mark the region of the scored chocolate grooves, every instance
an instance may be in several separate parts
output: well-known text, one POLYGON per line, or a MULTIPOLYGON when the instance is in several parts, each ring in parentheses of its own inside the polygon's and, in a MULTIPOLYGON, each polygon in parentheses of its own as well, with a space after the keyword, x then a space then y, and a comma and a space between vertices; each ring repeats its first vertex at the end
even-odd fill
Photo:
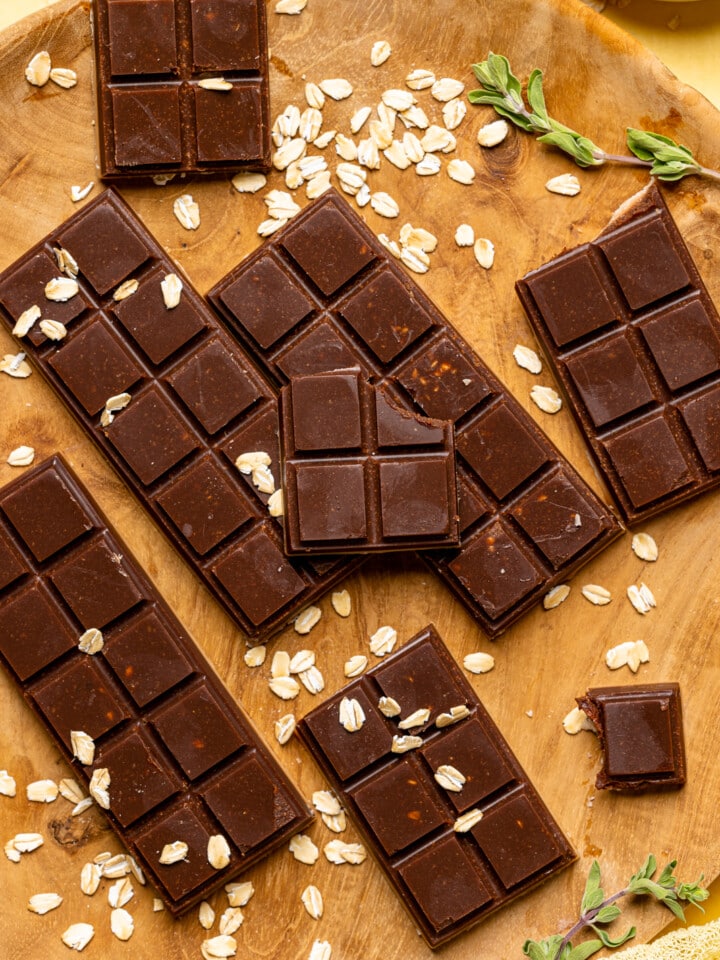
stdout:
POLYGON ((278 406, 275 389, 185 278, 179 305, 168 311, 159 287, 164 275, 180 271, 117 193, 110 188, 76 213, 0 275, 0 318, 10 330, 24 310, 38 304, 43 315, 65 324, 68 335, 57 342, 47 339, 36 324, 18 343, 42 373, 202 581, 251 640, 258 642, 279 631, 309 604, 362 563, 362 558, 289 559, 284 556, 281 523, 268 515, 267 496, 233 465, 240 453, 263 450, 272 457, 271 469, 279 472, 278 406), (45 298, 45 283, 60 275, 55 250, 67 250, 79 264, 78 292, 65 302, 52 302, 45 298), (129 391, 132 401, 104 428, 100 417, 108 398, 129 391), (112 293, 130 278, 139 281, 138 291, 118 302, 112 293))
POLYGON ((231 695, 68 465, 56 455, 0 490, 0 660, 81 781, 88 787, 93 771, 105 769, 110 773, 108 823, 156 886, 171 913, 180 915, 277 848, 312 819, 302 799, 231 695), (70 731, 82 731, 94 740, 94 760, 87 766, 74 759, 70 731), (208 862, 208 841, 219 834, 229 843, 230 863, 219 871, 208 862), (164 846, 180 841, 189 845, 186 858, 165 866, 158 861, 164 846), (103 648, 91 655, 78 648, 79 637, 92 628, 102 632, 103 648))
POLYGON ((460 549, 419 555, 445 582, 490 637, 499 635, 557 584, 571 575, 622 533, 618 521, 441 313, 392 257, 339 194, 330 189, 222 279, 207 295, 230 327, 280 385, 294 377, 359 365, 367 377, 385 387, 398 405, 424 416, 454 422, 461 531, 460 549))

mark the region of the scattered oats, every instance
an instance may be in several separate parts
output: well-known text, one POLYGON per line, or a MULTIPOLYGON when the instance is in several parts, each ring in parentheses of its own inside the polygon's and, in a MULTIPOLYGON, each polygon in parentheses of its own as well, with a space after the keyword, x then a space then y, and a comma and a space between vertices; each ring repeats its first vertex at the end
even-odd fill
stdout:
POLYGON ((134 932, 134 922, 131 913, 120 907, 112 910, 110 921, 111 932, 121 941, 128 941, 134 932))
POLYGON ((158 898, 153 898, 153 912, 162 912, 166 909, 162 900, 158 898))
POLYGON ((576 196, 580 191, 581 187, 577 177, 573 174, 566 173, 552 178, 547 181, 545 185, 546 189, 553 193, 568 196, 576 196))
POLYGON ((134 896, 134 889, 129 878, 124 877, 115 881, 108 890, 108 902, 111 907, 115 909, 125 906, 134 896))
POLYGON ((370 638, 369 644, 371 652, 378 656, 383 656, 391 652, 397 640, 397 631, 393 628, 389 626, 382 626, 370 638))
POLYGON ((363 655, 354 655, 344 663, 344 675, 348 678, 353 678, 362 674, 368 666, 368 658, 363 655))
POLYGON ((400 114, 401 121, 406 128, 414 127, 423 130, 427 129, 429 125, 429 120, 424 110, 417 105, 413 105, 400 114))
POLYGON ((466 655, 463 661, 463 665, 466 670, 474 674, 482 674, 491 671, 495 665, 494 657, 488 653, 480 652, 476 652, 471 654, 466 655))
POLYGON ((562 400, 558 393, 553 388, 535 384, 530 391, 530 397, 541 411, 551 414, 555 414, 562 408, 562 400))
POLYGON ((40 915, 43 915, 55 909, 61 905, 63 901, 62 897, 55 893, 40 893, 34 895, 29 898, 27 907, 30 911, 40 915))
POLYGON ((290 15, 298 15, 304 10, 307 4, 307 0, 277 0, 274 8, 276 13, 290 15))
POLYGON ((417 101, 412 92, 399 89, 388 89, 382 93, 381 100, 388 107, 400 113, 404 112, 414 105, 417 101))
POLYGON ((205 960, 221 960, 228 957, 235 956, 237 948, 236 940, 232 936, 226 935, 219 935, 201 942, 201 954, 205 960))
POLYGON ((274 677, 270 679, 269 684, 270 690, 281 699, 286 700, 290 700, 295 698, 299 695, 300 687, 295 678, 282 676, 283 677, 274 677))
POLYGON ((60 247, 58 247, 53 250, 58 267, 62 273, 72 278, 76 278, 79 271, 79 267, 74 257, 66 250, 60 247))
POLYGON ((9 774, 7 770, 0 770, 0 795, 6 796, 11 798, 16 796, 16 782, 14 777, 9 774))
POLYGON ((355 196, 356 203, 361 208, 365 207, 371 200, 372 195, 368 186, 365 182, 360 188, 355 196))
MULTIPOLYGON (((447 169, 448 174, 452 180, 465 185, 469 185, 473 183, 475 176, 475 170, 469 162, 458 159, 452 159, 449 163, 447 169)), ((485 241, 488 245, 491 241, 485 241)), ((481 262, 482 267, 486 265, 481 262)))
POLYGON ((350 120, 350 128, 352 133, 354 134, 358 133, 370 116, 372 111, 372 108, 368 106, 364 106, 356 111, 352 116, 350 120))
POLYGON ((330 79, 322 80, 319 84, 321 91, 332 99, 338 101, 343 100, 351 96, 353 92, 352 86, 346 79, 340 78, 334 78, 330 79))
POLYGON ((450 792, 460 792, 466 782, 466 777, 458 770, 453 765, 440 765, 434 774, 435 781, 444 789, 450 792))
POLYGON ((435 74, 432 71, 424 69, 415 69, 406 76, 405 81, 408 87, 413 90, 420 90, 432 87, 436 80, 435 74))
POLYGON ((464 101, 456 98, 451 100, 444 105, 442 109, 443 121, 447 130, 453 130, 457 128, 465 117, 467 112, 467 108, 464 101))
POLYGON ((387 61, 391 54, 392 50, 391 45, 385 40, 375 41, 371 49, 370 60, 372 65, 376 67, 381 65, 387 61))
POLYGON ((102 632, 96 628, 88 628, 80 637, 78 643, 79 650, 89 655, 93 655, 101 651, 104 645, 104 638, 102 632))
POLYGON ((415 227, 406 222, 401 229, 399 236, 402 244, 411 247, 418 248, 424 252, 431 253, 436 249, 438 240, 435 235, 423 228, 415 227))
POLYGON ((211 906, 207 901, 202 901, 199 907, 198 914, 198 922, 203 929, 208 930, 212 928, 215 920, 215 912, 211 906))
POLYGON ((342 191, 350 195, 355 195, 367 180, 367 172, 361 167, 353 163, 346 162, 338 164, 336 171, 342 191))
POLYGON ((409 247, 402 247, 400 251, 400 260, 412 271, 419 274, 423 274, 427 272, 429 268, 429 259, 423 251, 409 247))
POLYGON ((441 166, 441 162, 440 158, 433 154, 429 154, 424 156, 416 165, 416 173, 421 176, 431 176, 439 173, 441 166))
POLYGON ((435 720, 436 727, 443 728, 458 722, 463 719, 467 718, 470 714, 469 708, 465 704, 453 706, 449 712, 440 713, 435 720))
POLYGON ((265 662, 266 654, 266 645, 260 644, 252 647, 247 650, 244 655, 244 661, 247 666, 252 668, 260 666, 265 662))
POLYGON ((51 341, 57 342, 65 338, 67 334, 67 330, 64 324, 61 322, 49 319, 42 319, 39 324, 40 330, 47 339, 51 341))
POLYGON ((376 110, 380 123, 392 133, 395 128, 397 115, 397 111, 381 101, 376 105, 376 110))
POLYGON ((40 51, 32 57, 25 69, 25 78, 31 84, 37 86, 44 86, 50 77, 51 69, 51 59, 48 51, 40 51))
POLYGON ((175 178, 175 174, 156 174, 151 177, 154 185, 161 187, 166 185, 170 182, 175 178))
POLYGON ((113 300, 119 302, 126 299, 137 291, 139 284, 136 279, 129 279, 122 283, 113 293, 113 300))
POLYGON ((456 139, 452 133, 444 128, 434 124, 428 127, 424 133, 421 142, 423 149, 426 153, 441 152, 447 153, 453 151, 456 147, 456 139))
POLYGON ((285 220, 269 218, 261 222, 258 227, 257 230, 258 235, 265 238, 273 234, 284 226, 288 222, 285 220))
POLYGON ((534 716, 534 712, 532 709, 530 709, 524 712, 528 718, 533 718, 534 716))
POLYGON ((71 200, 74 202, 78 202, 86 198, 96 184, 93 180, 83 186, 75 185, 71 186, 71 200))
POLYGON ((316 84, 312 82, 307 82, 304 91, 306 101, 309 107, 320 110, 324 107, 325 101, 325 97, 320 87, 316 84))
POLYGON ((198 228, 200 224, 200 214, 198 205, 190 194, 184 194, 175 199, 173 206, 173 211, 175 215, 182 227, 188 230, 194 230, 198 228))
POLYGON ((509 126, 505 119, 499 119, 486 124, 479 129, 477 136, 477 142, 481 147, 490 148, 500 144, 507 136, 509 132, 509 126))
POLYGON ((393 140, 390 146, 382 151, 387 160, 397 168, 401 170, 405 170, 412 164, 408 157, 402 142, 397 140, 393 140))
POLYGON ((110 808, 109 789, 111 780, 109 772, 106 768, 96 768, 93 772, 88 789, 91 796, 100 807, 106 810, 110 808))
POLYGON ((385 716, 391 718, 397 716, 401 713, 401 706, 393 697, 383 696, 378 699, 378 710, 385 716))
POLYGON ((244 920, 243 913, 239 907, 228 907, 223 913, 220 918, 218 926, 221 935, 232 936, 240 927, 244 920))
POLYGON ((298 131, 300 136, 307 142, 313 142, 318 138, 322 125, 323 119, 322 114, 319 109, 313 107, 309 107, 301 113, 298 131))
POLYGON ((338 591, 334 591, 331 596, 331 604, 335 612, 341 617, 346 618, 350 615, 352 607, 351 597, 347 589, 338 591))
POLYGON ((102 869, 100 865, 88 862, 83 867, 80 874, 80 888, 83 893, 88 896, 94 895, 98 890, 102 874, 102 869))
POLYGON ((652 562, 656 561, 658 557, 658 547, 653 537, 646 533, 642 532, 633 536, 631 546, 634 553, 641 559, 645 561, 652 562))
POLYGON ((289 846, 289 850, 293 855, 295 859, 304 864, 311 865, 315 863, 319 856, 319 850, 312 840, 307 835, 301 834, 297 834, 290 839, 289 846))
POLYGON ((279 171, 283 171, 293 162, 299 160, 304 154, 307 148, 307 142, 301 137, 286 140, 275 152, 272 159, 273 166, 279 171))
POLYGON ((73 278, 65 276, 52 278, 45 286, 44 291, 46 299, 55 302, 66 302, 76 295, 79 289, 77 281, 73 278))
POLYGON ((183 841, 178 840, 164 845, 159 858, 159 862, 164 865, 171 865, 181 861, 186 860, 188 851, 188 845, 183 841))
POLYGON ((27 335, 34 324, 41 316, 41 311, 38 305, 35 304, 22 312, 18 318, 12 330, 12 334, 19 338, 27 335))
POLYGON ((629 641, 622 643, 606 652, 606 664, 610 669, 614 670, 627 665, 633 673, 636 673, 642 663, 648 663, 650 658, 648 649, 644 641, 641 640, 637 641, 629 641))
POLYGON ((336 816, 342 811, 342 807, 336 797, 329 790, 317 790, 312 795, 312 801, 313 805, 318 812, 327 814, 332 816, 336 816))
POLYGON ((117 854, 104 860, 100 865, 103 877, 113 879, 125 877, 129 874, 131 869, 128 856, 125 854, 117 854))
POLYGON ((92 806, 94 802, 92 797, 88 796, 75 805, 71 812, 71 816, 74 817, 79 816, 92 806))
POLYGON ((404 753, 418 748, 422 746, 423 742, 421 738, 417 736, 411 735, 399 736, 401 735, 394 735, 392 741, 391 752, 396 753, 404 753))
POLYGON ((337 131, 333 129, 320 134, 313 142, 313 145, 323 151, 336 137, 337 131))
POLYGON ((430 710, 427 708, 419 708, 403 720, 398 723, 399 729, 406 730, 421 726, 428 722, 430 715, 430 710))
POLYGON ((271 675, 273 678, 288 677, 290 676, 289 666, 290 662, 289 654, 285 651, 281 650, 277 650, 274 654, 271 663, 271 675))
POLYGON ((26 378, 31 375, 32 369, 25 359, 26 354, 21 352, 17 354, 5 354, 0 362, 0 371, 14 378, 26 378))
POLYGON ((77 83, 77 75, 75 71, 69 68, 54 68, 50 70, 49 79, 62 88, 67 89, 73 88, 77 83))
POLYGON ((264 199, 269 214, 272 218, 282 220, 285 222, 300 212, 300 207, 286 191, 272 190, 264 199))
POLYGON ((465 86, 463 82, 450 78, 441 78, 433 83, 431 90, 431 95, 437 100, 441 102, 446 102, 458 97, 463 93, 465 86))
POLYGON ((635 610, 642 615, 647 614, 652 608, 656 607, 656 602, 652 591, 642 582, 639 587, 632 585, 627 588, 627 596, 635 610))
POLYGON ((211 836, 208 841, 207 850, 207 858, 209 863, 215 870, 219 870, 223 869, 229 865, 231 857, 231 851, 228 843, 225 837, 219 833, 211 836))
POLYGON ((518 366, 528 371, 533 374, 539 374, 542 370, 542 363, 537 353, 532 349, 518 343, 513 350, 513 356, 518 366))
POLYGON ((332 814, 322 813, 321 818, 326 827, 334 833, 342 833, 346 828, 347 824, 345 812, 341 810, 338 814, 332 814))
POLYGON ((211 78, 204 78, 198 81, 198 86, 206 90, 212 91, 225 92, 232 89, 232 83, 226 80, 222 77, 213 77, 211 78))
POLYGON ((331 944, 327 941, 314 940, 308 959, 309 960, 330 960, 332 952, 331 944))
POLYGON ((91 923, 74 923, 66 929, 61 936, 62 942, 68 947, 77 951, 82 951, 94 936, 94 928, 91 923))
POLYGON ((308 692, 315 695, 323 690, 325 685, 323 675, 317 666, 314 665, 298 673, 299 680, 308 692))
POLYGON ((337 133, 335 137, 336 149, 336 153, 343 160, 347 162, 352 162, 356 160, 358 152, 355 142, 350 138, 341 133, 337 133))
POLYGON ((306 635, 314 628, 321 618, 322 614, 321 610, 316 606, 311 606, 304 609, 294 621, 294 627, 296 632, 302 635, 306 635))
POLYGON ((611 602, 612 597, 609 591, 605 588, 599 585, 593 584, 587 584, 582 587, 582 595, 590 602, 595 605, 605 605, 611 602))
POLYGON ((245 907, 254 894, 255 890, 251 881, 245 881, 243 882, 235 882, 225 885, 224 889, 227 895, 230 907, 245 907))
POLYGON ((392 146, 393 140, 393 133, 390 127, 379 120, 371 120, 369 124, 369 133, 378 150, 384 150, 392 146))
POLYGON ((322 171, 311 179, 306 186, 306 194, 309 200, 315 199, 320 196, 330 188, 331 184, 329 171, 322 171))
POLYGON ((458 247, 468 247, 473 246, 475 239, 473 227, 468 224, 460 224, 457 228, 455 234, 455 241, 458 247))
POLYGON ((28 801, 34 802, 49 803, 56 800, 59 792, 58 784, 53 779, 45 779, 29 783, 26 788, 26 794, 28 801))
POLYGON ((233 176, 231 182, 234 189, 239 193, 255 193, 266 186, 267 182, 267 177, 263 174, 255 172, 247 172, 243 171, 233 176))
POLYGON ((543 609, 550 610, 557 607, 566 600, 570 593, 571 589, 568 584, 558 584, 546 593, 543 599, 543 609))
POLYGON ((286 714, 274 722, 274 730, 276 739, 281 745, 285 745, 290 739, 296 728, 296 720, 294 714, 286 714))
POLYGON ((132 400, 130 393, 123 393, 111 397, 107 400, 100 419, 100 423, 102 427, 107 427, 114 421, 114 414, 125 408, 132 400))
POLYGON ((31 465, 35 457, 35 449, 26 445, 21 445, 10 452, 6 460, 7 464, 14 467, 22 467, 31 465))
POLYGON ((312 918, 316 920, 321 918, 323 913, 323 901, 322 896, 318 888, 313 885, 308 885, 303 891, 301 895, 301 901, 307 912, 312 918))
POLYGON ((379 169, 380 165, 380 158, 377 144, 371 136, 370 138, 359 140, 357 154, 357 162, 361 165, 370 170, 379 169))
POLYGON ((365 715, 361 705, 356 699, 344 697, 341 701, 339 707, 339 722, 347 731, 352 733, 360 730, 365 722, 365 715))
POLYGON ((278 130, 284 138, 291 139, 297 136, 299 130, 301 114, 299 108, 293 104, 289 104, 277 119, 278 130))
POLYGON ((495 251, 493 242, 486 238, 477 238, 473 246, 474 255, 479 265, 485 269, 490 269, 494 262, 495 251))
POLYGON ((366 857, 366 852, 364 847, 359 843, 347 843, 341 840, 332 840, 327 843, 323 849, 324 854, 328 861, 335 864, 349 863, 355 865, 362 863, 366 857))
POLYGON ((464 833, 470 830, 482 819, 483 815, 482 811, 477 808, 472 808, 456 819, 453 826, 454 831, 460 833, 464 833))
POLYGON ((103 851, 95 856, 93 862, 99 865, 103 865, 108 862, 112 859, 112 854, 108 851, 103 851))
POLYGON ((19 863, 21 859, 21 853, 15 846, 14 840, 10 839, 4 846, 4 852, 8 860, 15 863, 19 863))
POLYGON ((562 720, 562 725, 564 730, 567 734, 574 735, 578 734, 581 730, 596 731, 595 726, 583 710, 578 707, 573 707, 562 720))
POLYGON ((386 234, 382 233, 377 235, 379 241, 384 248, 387 249, 390 254, 396 258, 400 258, 401 254, 401 250, 397 242, 388 238, 386 234))
POLYGON ((160 284, 164 304, 167 309, 173 309, 179 305, 183 288, 183 283, 179 276, 173 272, 165 275, 160 284))
POLYGON ((297 162, 299 170, 304 179, 311 180, 319 174, 323 172, 327 171, 327 162, 324 157, 317 155, 307 155, 297 162))
POLYGON ((403 136, 402 145, 406 156, 412 163, 417 164, 421 162, 425 156, 425 152, 419 139, 413 132, 407 130, 403 136))

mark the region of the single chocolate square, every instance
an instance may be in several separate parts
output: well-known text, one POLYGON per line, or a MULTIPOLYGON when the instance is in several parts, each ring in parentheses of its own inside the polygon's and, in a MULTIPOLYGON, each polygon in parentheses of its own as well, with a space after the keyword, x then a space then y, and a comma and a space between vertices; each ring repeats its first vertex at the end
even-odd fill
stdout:
POLYGON ((720 318, 661 193, 653 184, 627 202, 599 237, 574 251, 566 252, 520 279, 515 286, 528 318, 542 344, 603 477, 627 523, 637 524, 720 484, 720 451, 714 437, 712 402, 703 410, 706 401, 720 385, 720 318))
POLYGON ((596 778, 596 788, 634 792, 680 788, 686 781, 686 765, 680 691, 678 683, 667 683, 597 688, 589 689, 584 697, 577 698, 578 704, 595 725, 603 754, 603 765, 596 778))
POLYGON ((298 722, 297 732, 330 783, 340 802, 351 813, 363 838, 430 947, 438 947, 573 862, 575 854, 501 734, 432 626, 428 626, 393 654, 336 693, 298 722), (355 714, 364 718, 358 729, 350 731, 341 723, 341 705, 344 700, 356 701, 355 714), (403 721, 419 710, 428 710, 427 719, 408 729, 403 721), (401 711, 391 717, 381 709, 381 698, 395 700, 401 711), (409 736, 418 737, 419 745, 403 750, 409 736))

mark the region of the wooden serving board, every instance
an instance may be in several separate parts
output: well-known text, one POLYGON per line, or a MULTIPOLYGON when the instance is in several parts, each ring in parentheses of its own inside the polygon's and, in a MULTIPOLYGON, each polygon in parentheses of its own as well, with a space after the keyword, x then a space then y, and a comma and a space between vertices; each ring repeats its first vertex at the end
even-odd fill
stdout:
MULTIPOLYGON (((715 812, 720 780, 713 730, 720 691, 720 670, 715 638, 720 618, 720 560, 714 547, 720 491, 648 524, 661 549, 657 564, 645 565, 632 554, 627 534, 577 576, 569 599, 554 612, 535 611, 491 645, 445 588, 415 558, 375 559, 348 582, 354 613, 342 621, 323 600, 323 618, 307 638, 289 628, 272 642, 275 649, 315 649, 328 694, 341 686, 343 662, 352 654, 367 651, 367 638, 381 625, 395 625, 403 642, 432 620, 458 660, 471 651, 492 649, 497 667, 472 682, 580 855, 579 864, 448 946, 441 954, 454 960, 520 958, 523 940, 565 930, 575 916, 590 860, 599 857, 609 891, 623 883, 651 850, 661 860, 677 855, 683 879, 720 874, 715 812), (612 675, 604 665, 604 651, 622 641, 645 638, 652 658, 637 677, 643 681, 680 680, 683 691, 689 764, 686 789, 667 796, 596 795, 593 784, 600 753, 591 734, 568 737, 560 720, 589 685, 634 681, 627 669, 612 675), (627 585, 647 581, 658 607, 643 619, 624 598, 627 585), (612 590, 613 603, 598 609, 582 598, 579 588, 590 581, 612 590)), ((622 151, 626 124, 664 131, 688 143, 707 166, 720 167, 720 126, 717 113, 697 92, 678 83, 653 56, 576 0, 310 0, 301 16, 278 16, 269 3, 274 113, 303 100, 304 81, 346 76, 356 88, 352 99, 325 107, 325 127, 349 132, 349 116, 420 66, 474 85, 468 65, 493 51, 506 53, 520 76, 542 67, 550 112, 612 151, 622 151), (381 68, 370 66, 370 47, 381 38, 391 42, 393 54, 381 68)), ((551 417, 534 408, 528 397, 534 378, 513 363, 513 345, 533 342, 512 286, 515 278, 559 252, 598 233, 616 206, 645 183, 642 173, 618 167, 584 172, 516 130, 494 151, 480 153, 475 133, 492 115, 486 108, 471 108, 458 131, 458 156, 470 160, 479 172, 472 187, 385 166, 369 176, 374 189, 387 190, 401 205, 398 221, 382 220, 366 206, 362 213, 372 228, 395 237, 405 220, 433 231, 440 241, 422 285, 595 488, 602 491, 568 410, 551 417), (496 244, 496 264, 487 272, 452 241, 456 226, 465 220, 496 244), (549 176, 577 171, 583 190, 575 199, 553 195, 543 188, 549 176)), ((9 680, 0 673, 0 765, 17 777, 18 797, 0 797, 0 841, 20 831, 41 831, 47 842, 16 865, 0 857, 2 954, 7 958, 67 958, 60 935, 73 921, 90 921, 97 930, 88 957, 197 958, 204 933, 194 913, 179 922, 152 912, 152 891, 139 889, 130 904, 137 928, 128 946, 111 937, 105 886, 91 899, 78 889, 81 865, 104 849, 119 850, 97 811, 70 822, 64 799, 47 806, 27 803, 24 787, 33 779, 67 776, 67 769, 9 680), (26 911, 27 896, 49 890, 65 897, 62 907, 42 918, 26 911)), ((88 4, 67 0, 7 31, 0 42, 0 269, 73 212, 69 186, 96 179, 88 4), (76 68, 80 81, 74 90, 29 87, 22 76, 26 62, 45 47, 56 65, 76 68)), ((0 485, 18 475, 3 460, 20 443, 34 445, 39 460, 61 449, 249 713, 307 797, 323 783, 312 762, 295 742, 281 748, 272 737, 273 721, 289 709, 267 690, 268 664, 252 671, 243 664, 244 639, 177 556, 36 373, 26 381, 0 376, 0 485)), ((431 955, 371 860, 360 866, 302 865, 284 851, 251 873, 256 892, 237 937, 239 956, 305 960, 315 939, 329 940, 335 957, 417 960, 431 955), (314 922, 301 907, 300 892, 311 882, 325 895, 325 915, 314 922)), ((255 229, 266 213, 261 194, 239 196, 225 180, 128 188, 122 193, 203 292, 260 242, 255 229), (172 215, 172 200, 188 190, 200 204, 202 226, 188 234, 172 215)), ((712 294, 720 299, 720 186, 691 179, 665 193, 712 294)), ((656 906, 636 912, 640 940, 659 932, 669 916, 656 906)), ((305 690, 292 706, 300 716, 317 702, 305 690)), ((332 837, 320 822, 309 831, 320 847, 332 837)), ((437 119, 440 107, 424 92, 420 102, 437 119)), ((17 351, 9 336, 0 331, 0 353, 17 351)), ((285 189, 281 174, 274 173, 267 187, 285 189)), ((219 895, 212 900, 219 914, 227 905, 219 895)))

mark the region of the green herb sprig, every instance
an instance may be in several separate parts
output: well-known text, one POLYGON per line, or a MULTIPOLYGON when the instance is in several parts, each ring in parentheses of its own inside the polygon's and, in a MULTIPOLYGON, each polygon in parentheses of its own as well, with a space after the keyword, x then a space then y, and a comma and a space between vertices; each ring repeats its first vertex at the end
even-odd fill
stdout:
POLYGON ((568 154, 580 167, 590 167, 612 162, 646 168, 651 175, 665 181, 675 181, 689 175, 697 175, 720 181, 720 173, 701 165, 688 148, 663 135, 631 128, 626 129, 626 143, 633 156, 608 153, 588 138, 552 118, 547 111, 543 89, 543 75, 541 70, 534 68, 529 77, 525 88, 526 104, 521 82, 513 73, 508 60, 505 56, 489 52, 487 60, 474 64, 472 70, 482 86, 468 93, 470 103, 491 105, 497 113, 525 131, 537 135, 538 141, 555 147, 568 154))
POLYGON ((703 875, 694 883, 680 883, 673 874, 677 861, 673 860, 666 865, 657 879, 653 879, 657 869, 656 858, 651 854, 623 889, 607 897, 601 885, 601 874, 598 860, 594 861, 589 873, 581 903, 579 919, 565 935, 556 935, 541 941, 527 940, 523 946, 523 953, 532 960, 585 960, 604 947, 613 948, 619 947, 636 935, 636 928, 632 926, 619 936, 611 937, 605 927, 621 916, 621 910, 616 902, 625 897, 650 895, 664 905, 679 919, 685 919, 682 903, 692 904, 702 910, 699 904, 708 898, 710 892, 702 886, 703 875), (586 927, 593 931, 594 937, 573 947, 571 940, 586 927))

